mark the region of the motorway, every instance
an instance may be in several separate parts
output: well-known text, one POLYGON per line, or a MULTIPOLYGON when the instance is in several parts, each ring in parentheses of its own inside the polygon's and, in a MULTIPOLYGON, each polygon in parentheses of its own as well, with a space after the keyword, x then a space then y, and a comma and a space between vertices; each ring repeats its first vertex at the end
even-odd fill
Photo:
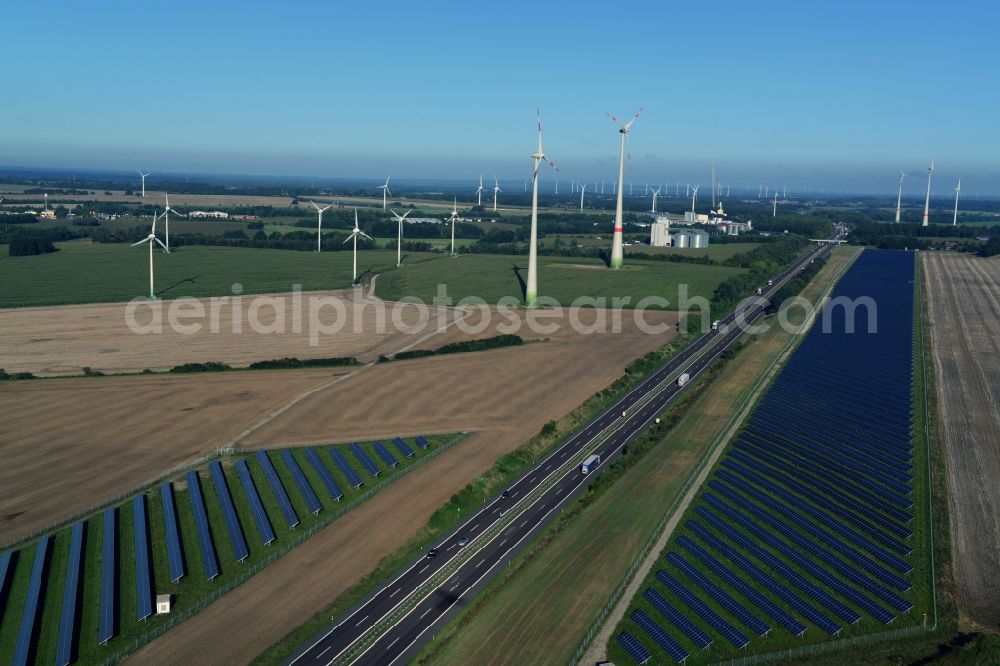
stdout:
POLYGON ((674 379, 680 371, 688 372, 692 380, 707 368, 764 313, 767 300, 811 260, 828 254, 834 246, 821 244, 773 279, 773 287, 762 287, 762 294, 747 299, 741 307, 720 321, 719 330, 704 333, 512 484, 503 494, 489 502, 437 545, 436 557, 422 556, 332 626, 300 648, 286 664, 328 666, 336 661, 368 665, 403 663, 415 654, 436 623, 471 598, 470 592, 486 584, 528 541, 528 537, 546 525, 551 518, 609 464, 619 456, 624 446, 656 420, 681 390, 674 379), (467 557, 466 548, 476 552, 424 596, 359 655, 351 648, 372 628, 401 608, 408 598, 460 555, 467 557), (581 474, 578 464, 565 469, 566 462, 576 459, 585 452, 600 454, 600 465, 588 475, 581 474), (517 515, 504 530, 490 530, 512 511, 517 515), (463 546, 458 543, 463 537, 469 541, 463 546), (541 493, 533 492, 548 485, 541 493))

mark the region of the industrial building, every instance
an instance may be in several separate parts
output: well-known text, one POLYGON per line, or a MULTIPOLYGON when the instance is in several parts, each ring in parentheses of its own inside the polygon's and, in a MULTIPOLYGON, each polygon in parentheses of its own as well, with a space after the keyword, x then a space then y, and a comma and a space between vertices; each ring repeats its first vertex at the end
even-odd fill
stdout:
POLYGON ((675 233, 672 238, 672 246, 678 248, 690 248, 694 249, 707 248, 709 245, 709 235, 705 230, 696 229, 694 230, 682 230, 675 233))
POLYGON ((658 216, 651 225, 650 246, 655 247, 668 247, 672 245, 672 240, 670 232, 670 226, 669 219, 665 216, 658 216))

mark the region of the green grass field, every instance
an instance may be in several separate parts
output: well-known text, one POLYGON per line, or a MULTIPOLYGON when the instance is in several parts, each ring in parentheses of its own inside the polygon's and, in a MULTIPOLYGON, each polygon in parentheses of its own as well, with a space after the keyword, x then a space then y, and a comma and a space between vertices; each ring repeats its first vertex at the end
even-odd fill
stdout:
MULTIPOLYGON (((743 269, 654 261, 626 261, 624 271, 612 271, 599 259, 540 256, 539 261, 539 297, 554 297, 561 305, 567 306, 580 296, 605 298, 608 307, 614 297, 631 297, 631 302, 625 307, 631 307, 646 296, 655 295, 667 298, 674 307, 678 300, 678 285, 687 284, 689 298, 700 296, 710 299, 719 283, 743 269)), ((468 297, 479 297, 494 305, 504 296, 522 301, 522 288, 519 279, 527 279, 527 257, 518 256, 472 254, 457 257, 441 256, 379 276, 376 293, 383 298, 396 300, 404 296, 418 297, 428 303, 436 296, 439 285, 445 285, 449 296, 456 301, 468 297)))
MULTIPOLYGON (((101 585, 102 515, 98 513, 86 518, 80 594, 83 602, 78 606, 77 663, 96 663, 115 656, 127 644, 149 640, 147 634, 180 615, 195 612, 214 596, 234 586, 299 542, 295 541, 323 527, 379 482, 393 480, 457 439, 450 435, 429 436, 430 447, 423 451, 412 440, 408 441, 415 455, 407 460, 389 441, 383 442, 400 464, 389 470, 376 453, 371 442, 360 445, 384 472, 373 479, 347 449, 347 445, 338 445, 366 485, 354 490, 323 447, 314 447, 344 495, 340 503, 333 500, 301 448, 292 453, 324 508, 319 514, 310 514, 296 483, 277 450, 269 455, 300 522, 296 527, 289 529, 259 464, 251 453, 222 458, 226 480, 250 554, 247 560, 236 562, 216 490, 206 467, 199 468, 199 476, 221 574, 212 580, 206 580, 188 491, 183 475, 172 479, 186 574, 176 583, 171 582, 167 559, 165 529, 159 485, 145 490, 152 566, 153 594, 172 594, 173 615, 137 620, 132 496, 117 505, 118 544, 117 617, 115 637, 104 647, 97 643, 98 611, 101 585), (263 545, 234 463, 241 457, 245 457, 277 541, 263 545)), ((40 601, 35 663, 53 663, 65 584, 71 530, 69 526, 54 533, 40 601)), ((0 654, 12 654, 25 601, 37 541, 19 547, 12 564, 7 602, 0 610, 0 654)))

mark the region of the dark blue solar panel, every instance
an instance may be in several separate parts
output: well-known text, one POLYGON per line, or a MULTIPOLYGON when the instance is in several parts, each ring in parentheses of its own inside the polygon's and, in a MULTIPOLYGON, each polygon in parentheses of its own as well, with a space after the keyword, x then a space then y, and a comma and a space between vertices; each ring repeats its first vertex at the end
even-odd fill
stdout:
POLYGON ((84 529, 84 523, 80 521, 74 525, 71 532, 71 540, 66 571, 66 577, 57 642, 55 666, 68 666, 72 661, 75 630, 76 612, 79 590, 79 580, 84 529))
POLYGON ((422 436, 418 436, 415 440, 416 444, 422 449, 426 449, 429 445, 429 441, 422 436))
POLYGON ((195 522, 206 578, 210 580, 219 575, 219 569, 217 557, 211 534, 210 528, 198 474, 196 471, 191 471, 186 476, 188 494, 192 505, 192 511, 195 522))
POLYGON ((698 647, 704 649, 710 646, 713 641, 709 635, 688 619, 672 605, 656 590, 652 588, 647 588, 643 595, 646 600, 672 624, 678 628, 698 647))
POLYGON ((666 587, 703 620, 736 647, 742 649, 749 643, 749 638, 726 621, 671 574, 662 569, 657 571, 656 576, 657 580, 666 587))
POLYGON ((235 558, 239 562, 244 560, 250 555, 229 490, 221 464, 217 460, 209 464, 209 469, 220 505, 222 510, 225 523, 235 558))
POLYGON ((800 636, 805 632, 806 627, 769 598, 764 595, 730 570, 688 536, 684 534, 677 539, 677 543, 691 553, 711 571, 733 589, 745 597, 795 636, 800 636))
POLYGON ((356 443, 352 443, 349 448, 355 456, 371 476, 376 477, 380 474, 380 470, 363 449, 356 443))
POLYGON ((273 495, 277 502, 287 525, 289 530, 299 524, 299 520, 295 512, 288 495, 267 453, 262 450, 256 452, 256 457, 263 471, 273 495))
POLYGON ((633 622, 638 626, 677 663, 683 663, 690 654, 658 624, 647 614, 640 609, 636 609, 630 616, 633 622))
POLYGON ((413 456, 414 452, 411 447, 404 442, 401 438, 397 437, 393 440, 394 444, 400 452, 404 457, 409 458, 413 456))
POLYGON ((117 513, 114 507, 104 510, 103 519, 102 557, 101 564, 101 589, 99 603, 99 624, 98 633, 99 643, 104 644, 114 636, 114 624, 117 596, 115 580, 117 565, 117 513))
MULTIPOLYGON (((0 554, 0 595, 3 591, 7 580, 7 575, 10 569, 10 563, 13 555, 12 551, 8 551, 0 554)), ((2 621, 2 614, 0 614, 0 621, 2 621)))
POLYGON ((616 641, 635 662, 639 664, 644 664, 648 662, 651 657, 650 653, 628 632, 623 632, 617 637, 616 641))
POLYGON ((168 481, 161 484, 160 493, 164 517, 168 562, 172 582, 177 582, 185 573, 183 556, 172 487, 172 483, 168 481))
POLYGON ((376 441, 373 446, 380 458, 391 468, 393 468, 398 465, 397 461, 392 455, 384 446, 381 441, 376 441))
POLYGON ((14 651, 14 655, 11 663, 15 666, 26 666, 32 645, 32 640, 40 604, 40 591, 45 570, 50 540, 50 536, 44 536, 39 541, 37 547, 23 611, 14 651))
POLYGON ((137 604, 137 616, 139 620, 143 620, 152 614, 151 567, 149 552, 145 494, 139 494, 133 500, 133 526, 137 604))
POLYGON ((318 513, 322 508, 322 506, 297 462, 294 458, 290 450, 285 449, 280 452, 282 459, 292 475, 301 494, 307 505, 309 511, 314 514, 318 513))
POLYGON ((347 478, 352 487, 358 488, 364 483, 354 470, 350 466, 340 450, 332 447, 328 451, 337 466, 347 478))
POLYGON ((319 456, 314 450, 310 448, 305 451, 307 458, 317 473, 332 499, 339 501, 343 497, 343 493, 337 484, 328 468, 324 465, 319 456))
POLYGON ((236 462, 235 466, 249 504, 257 528, 262 541, 266 545, 275 540, 275 535, 254 483, 247 462, 241 459, 236 462))
POLYGON ((705 575, 689 563, 679 554, 675 552, 670 552, 665 556, 667 560, 686 576, 698 585, 717 603, 758 635, 765 636, 771 628, 768 624, 760 620, 727 592, 714 583, 705 575))

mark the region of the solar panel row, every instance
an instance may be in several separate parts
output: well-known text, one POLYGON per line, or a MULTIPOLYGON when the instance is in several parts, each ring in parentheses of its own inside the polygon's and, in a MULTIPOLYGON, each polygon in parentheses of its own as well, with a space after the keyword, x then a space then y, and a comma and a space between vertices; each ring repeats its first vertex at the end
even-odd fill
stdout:
POLYGON ((371 476, 376 477, 380 474, 380 469, 375 464, 364 450, 356 443, 352 443, 349 448, 354 455, 371 476))
POLYGON ((713 640, 710 636, 681 613, 661 594, 655 588, 647 588, 643 594, 644 598, 672 624, 679 629, 699 648, 705 649, 711 645, 713 640))
POLYGON ((241 459, 236 462, 235 466, 250 507, 257 528, 262 541, 266 545, 270 544, 276 537, 253 480, 247 462, 241 459))
POLYGON ((332 447, 327 450, 337 466, 345 476, 352 487, 358 488, 364 483, 361 479, 349 464, 339 449, 332 447))
POLYGON ((192 511, 194 518, 206 577, 209 581, 220 574, 217 557, 212 538, 198 473, 192 470, 186 476, 188 494, 192 505, 192 511))
POLYGON ((731 595, 713 582, 704 574, 685 560, 681 555, 675 552, 671 552, 666 555, 667 561, 673 565, 681 572, 706 592, 710 598, 760 636, 766 636, 771 628, 768 624, 762 621, 755 616, 731 595))
POLYGON ((409 458, 413 456, 414 452, 411 447, 404 442, 401 438, 397 437, 393 440, 394 444, 400 452, 404 457, 409 458))
POLYGON ((139 620, 143 620, 152 614, 151 566, 149 555, 146 508, 146 498, 144 494, 140 494, 133 498, 133 524, 135 577, 137 606, 137 616, 139 620))
POLYGON ((299 524, 299 520, 288 495, 266 451, 260 449, 256 454, 256 458, 261 467, 268 482, 269 486, 289 529, 293 528, 299 524))
POLYGON ((101 571, 101 589, 99 603, 99 616, 98 639, 101 644, 105 643, 113 637, 117 594, 115 585, 117 564, 117 517, 116 508, 110 507, 103 513, 103 527, 101 571))
POLYGON ((387 465, 391 468, 395 468, 398 464, 397 460, 392 455, 384 446, 381 441, 375 441, 373 445, 376 452, 386 465, 387 465))
POLYGON ((40 603, 40 593, 48 555, 50 540, 50 536, 44 536, 38 541, 34 561, 15 645, 13 658, 11 662, 13 666, 26 666, 32 647, 32 637, 35 629, 40 603))
POLYGON ((209 469, 217 497, 219 501, 227 531, 236 561, 241 562, 249 556, 249 552, 229 490, 221 464, 217 460, 209 464, 209 469))
POLYGON ((185 573, 183 556, 173 493, 172 484, 168 481, 161 484, 160 493, 164 517, 168 562, 172 582, 177 582, 185 573))
MULTIPOLYGON (((74 525, 71 532, 71 539, 66 569, 66 576, 57 642, 55 662, 56 666, 67 666, 72 662, 76 619, 76 610, 79 598, 79 579, 81 567, 84 530, 84 524, 81 520, 74 525)), ((2 590, 2 575, 0 575, 0 590, 2 590)))
MULTIPOLYGON (((331 473, 323 463, 317 453, 312 449, 306 449, 306 455, 328 492, 334 500, 339 501, 344 495, 336 483, 331 473)), ((353 487, 358 488, 361 484, 358 479, 358 484, 353 487)))
POLYGON ((289 449, 283 449, 280 454, 283 461, 293 477, 310 513, 316 514, 323 508, 300 467, 289 449))
POLYGON ((661 569, 656 572, 656 579, 681 600, 685 605, 696 613, 699 617, 736 647, 742 650, 749 642, 749 638, 724 619, 696 595, 691 592, 686 586, 665 570, 661 569))
POLYGON ((627 632, 622 632, 615 640, 637 664, 646 664, 652 656, 632 635, 627 632))
POLYGON ((630 617, 634 623, 638 626, 677 663, 683 663, 690 654, 658 624, 647 614, 642 609, 635 609, 630 617))
POLYGON ((415 440, 416 444, 422 449, 426 449, 429 445, 429 441, 422 436, 418 436, 415 440))

